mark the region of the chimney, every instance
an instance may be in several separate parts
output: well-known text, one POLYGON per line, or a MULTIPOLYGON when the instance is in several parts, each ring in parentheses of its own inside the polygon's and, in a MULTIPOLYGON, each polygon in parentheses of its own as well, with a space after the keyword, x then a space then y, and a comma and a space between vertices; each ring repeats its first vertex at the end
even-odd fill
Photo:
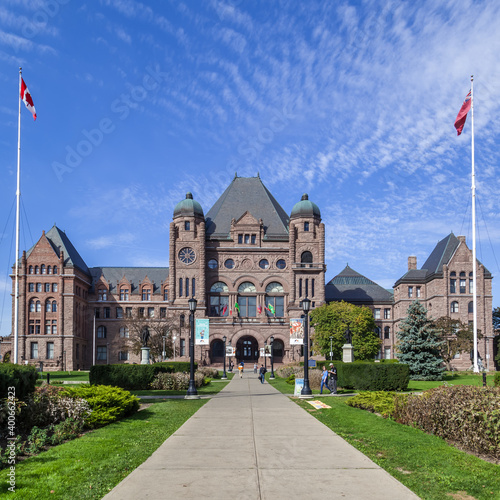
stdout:
POLYGON ((415 256, 409 256, 408 259, 408 271, 411 270, 416 270, 417 268, 417 257, 415 256))
POLYGON ((464 236, 458 236, 457 238, 460 242, 465 244, 466 242, 466 237, 464 236))

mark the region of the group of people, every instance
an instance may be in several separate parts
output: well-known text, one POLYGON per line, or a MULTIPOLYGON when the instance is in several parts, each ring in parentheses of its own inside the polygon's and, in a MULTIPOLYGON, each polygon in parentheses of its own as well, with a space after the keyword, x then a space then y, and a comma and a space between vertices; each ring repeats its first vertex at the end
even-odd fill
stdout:
POLYGON ((328 389, 330 393, 337 394, 337 371, 333 363, 330 363, 328 371, 325 365, 323 365, 322 377, 321 379, 320 394, 322 394, 324 386, 328 389))

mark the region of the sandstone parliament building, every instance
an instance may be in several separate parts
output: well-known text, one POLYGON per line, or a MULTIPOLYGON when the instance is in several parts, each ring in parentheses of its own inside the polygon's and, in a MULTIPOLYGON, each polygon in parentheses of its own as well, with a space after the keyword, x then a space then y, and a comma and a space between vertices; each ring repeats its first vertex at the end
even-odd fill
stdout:
MULTIPOLYGON (((55 226, 43 234, 36 244, 22 255, 20 263, 19 337, 18 352, 20 363, 43 364, 43 370, 65 370, 89 369, 92 363, 140 363, 139 357, 130 347, 127 317, 170 318, 177 326, 176 359, 189 359, 189 298, 197 298, 196 318, 208 318, 210 331, 209 345, 195 347, 195 360, 207 363, 220 363, 223 358, 223 336, 234 349, 236 361, 259 362, 260 349, 274 337, 274 361, 279 364, 298 361, 301 355, 300 346, 290 345, 290 319, 302 317, 301 300, 309 297, 313 308, 332 301, 345 301, 370 307, 383 343, 378 357, 394 358, 398 324, 405 316, 410 303, 418 298, 433 318, 445 316, 467 323, 472 321, 472 254, 463 236, 448 235, 440 240, 420 269, 414 256, 408 258, 408 272, 397 280, 392 291, 385 289, 348 266, 327 282, 325 259, 325 229, 318 206, 303 195, 288 215, 258 177, 235 177, 212 208, 206 212, 190 193, 176 205, 170 225, 169 267, 88 267, 66 234, 55 226)), ((492 277, 489 271, 478 261, 477 285, 478 301, 478 329, 484 334, 479 343, 479 352, 487 368, 493 370, 492 277)), ((453 361, 457 368, 470 368, 470 353, 463 353, 453 361)), ((12 351, 12 344, 4 340, 1 354, 12 351)))

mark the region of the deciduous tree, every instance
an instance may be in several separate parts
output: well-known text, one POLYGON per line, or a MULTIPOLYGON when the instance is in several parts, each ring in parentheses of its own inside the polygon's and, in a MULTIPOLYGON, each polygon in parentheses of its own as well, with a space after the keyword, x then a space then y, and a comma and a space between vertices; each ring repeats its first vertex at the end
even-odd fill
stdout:
POLYGON ((375 332, 376 327, 372 311, 366 307, 360 307, 343 301, 341 302, 333 302, 314 309, 310 314, 310 324, 314 327, 313 342, 313 350, 326 356, 330 353, 330 337, 333 337, 332 344, 334 359, 342 359, 342 346, 346 343, 345 334, 348 325, 351 332, 355 359, 362 360, 372 359, 378 354, 381 344, 381 340, 375 332))

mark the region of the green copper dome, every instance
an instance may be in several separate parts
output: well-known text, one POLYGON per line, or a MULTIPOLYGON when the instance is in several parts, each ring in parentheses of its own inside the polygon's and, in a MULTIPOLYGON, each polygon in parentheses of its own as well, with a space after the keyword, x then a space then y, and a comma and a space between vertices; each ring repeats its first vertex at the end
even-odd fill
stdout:
POLYGON ((175 218, 181 216, 199 216, 204 218, 203 210, 201 206, 198 202, 194 200, 191 192, 188 192, 185 199, 180 202, 175 206, 173 216, 175 218))
POLYGON ((292 210, 291 214, 291 218, 298 217, 306 217, 310 216, 317 217, 321 218, 320 210, 318 206, 314 203, 308 200, 308 194, 304 194, 301 199, 301 201, 295 204, 292 210))

